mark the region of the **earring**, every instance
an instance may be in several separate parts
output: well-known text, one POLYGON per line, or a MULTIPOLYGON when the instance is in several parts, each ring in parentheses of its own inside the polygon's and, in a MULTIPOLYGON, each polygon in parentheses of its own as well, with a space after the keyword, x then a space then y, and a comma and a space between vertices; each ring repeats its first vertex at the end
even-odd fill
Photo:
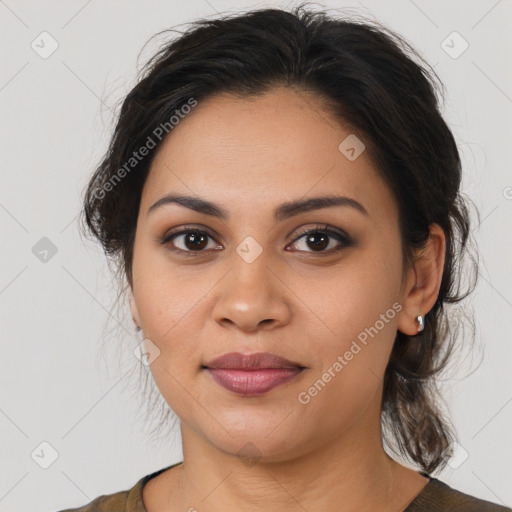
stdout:
POLYGON ((416 319, 418 326, 418 332, 420 332, 424 330, 424 318, 422 315, 418 315, 416 318, 416 319))

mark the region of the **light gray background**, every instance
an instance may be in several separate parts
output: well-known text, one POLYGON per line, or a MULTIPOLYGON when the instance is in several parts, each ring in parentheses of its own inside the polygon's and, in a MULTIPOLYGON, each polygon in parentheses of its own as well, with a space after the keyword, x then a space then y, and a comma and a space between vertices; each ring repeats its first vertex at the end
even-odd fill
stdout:
MULTIPOLYGON (((179 433, 161 447, 148 442, 135 391, 129 392, 138 362, 130 352, 140 340, 134 335, 130 317, 116 316, 108 325, 122 324, 120 336, 105 337, 104 329, 115 292, 100 247, 80 239, 76 221, 82 190, 107 145, 115 103, 134 85, 137 55, 146 41, 158 31, 204 16, 267 5, 284 6, 286 2, 260 3, 193 0, 188 2, 87 0, 61 2, 0 0, 0 38, 1 170, 0 209, 1 243, 0 282, 1 348, 0 427, 1 431, 0 511, 52 511, 85 504, 97 496, 129 488, 145 474, 181 460, 179 433), (45 60, 30 47, 43 30, 49 32, 60 46, 45 60), (44 263, 31 250, 42 237, 49 237, 58 252, 44 263), (51 453, 44 440, 58 452, 58 458, 45 470, 37 464, 51 453), (111 346, 105 358, 98 355, 104 342, 111 346), (117 353, 115 346, 123 344, 126 350, 117 353)), ((481 280, 472 300, 478 336, 473 354, 457 364, 457 378, 445 381, 446 395, 461 444, 456 460, 438 477, 461 490, 500 503, 512 505, 511 470, 512 451, 511 318, 512 297, 511 244, 512 206, 511 143, 512 96, 511 57, 511 1, 449 1, 403 0, 391 2, 365 0, 361 2, 326 2, 317 6, 346 7, 381 21, 410 40, 434 66, 447 88, 445 115, 457 138, 464 162, 464 189, 481 211, 483 224, 474 231, 482 256, 481 280), (447 54, 440 43, 455 30, 470 44, 456 60, 447 54)), ((142 57, 152 54, 151 44, 142 57)))

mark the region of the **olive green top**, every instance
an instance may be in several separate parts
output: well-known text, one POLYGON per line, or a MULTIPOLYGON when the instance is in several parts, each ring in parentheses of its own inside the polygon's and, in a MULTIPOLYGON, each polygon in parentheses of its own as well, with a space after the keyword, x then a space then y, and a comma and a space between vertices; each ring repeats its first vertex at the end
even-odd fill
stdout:
MULTIPOLYGON (((426 475, 430 480, 420 493, 403 512, 512 512, 512 509, 473 497, 458 491, 436 479, 426 475)), ((153 472, 143 477, 130 489, 107 495, 100 496, 89 503, 78 508, 68 509, 58 512, 147 512, 142 500, 142 488, 150 480, 168 469, 182 463, 178 463, 153 472)))

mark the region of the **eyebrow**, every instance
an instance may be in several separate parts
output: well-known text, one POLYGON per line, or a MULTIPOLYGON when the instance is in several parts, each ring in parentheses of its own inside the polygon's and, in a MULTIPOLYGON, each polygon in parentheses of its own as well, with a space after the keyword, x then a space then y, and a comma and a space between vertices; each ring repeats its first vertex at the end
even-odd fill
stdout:
MULTIPOLYGON (((329 195, 325 196, 306 199, 300 199, 284 203, 274 209, 274 218, 277 223, 299 214, 315 210, 337 206, 353 208, 364 215, 369 217, 369 213, 363 205, 354 199, 344 196, 329 195)), ((191 196, 173 194, 169 194, 156 201, 148 210, 148 215, 164 205, 171 204, 177 204, 203 214, 218 218, 225 221, 229 220, 229 213, 221 206, 207 200, 191 196)))

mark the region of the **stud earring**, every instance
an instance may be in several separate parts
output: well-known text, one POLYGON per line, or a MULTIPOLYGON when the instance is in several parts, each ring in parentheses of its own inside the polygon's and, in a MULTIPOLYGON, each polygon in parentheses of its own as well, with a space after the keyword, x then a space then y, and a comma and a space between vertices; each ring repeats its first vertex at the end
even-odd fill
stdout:
POLYGON ((416 318, 416 321, 418 325, 418 332, 420 332, 424 330, 424 318, 422 315, 418 315, 416 318))

